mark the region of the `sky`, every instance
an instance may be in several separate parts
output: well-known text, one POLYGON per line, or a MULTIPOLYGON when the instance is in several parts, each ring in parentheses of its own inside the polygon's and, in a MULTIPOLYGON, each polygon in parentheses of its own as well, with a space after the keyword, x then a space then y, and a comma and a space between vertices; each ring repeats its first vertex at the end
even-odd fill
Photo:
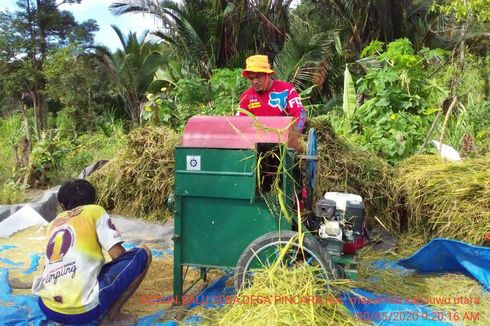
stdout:
MULTIPOLYGON (((120 47, 120 42, 116 34, 110 26, 115 25, 119 27, 124 35, 127 35, 129 31, 136 32, 138 36, 146 29, 151 31, 157 28, 157 23, 152 15, 146 14, 127 14, 120 16, 114 16, 109 10, 109 6, 113 0, 82 0, 81 4, 61 5, 60 9, 72 12, 76 20, 80 23, 89 19, 96 20, 100 30, 95 34, 95 43, 98 45, 104 45, 108 47, 113 51, 120 47)), ((16 0, 0 0, 0 10, 8 9, 13 12, 17 9, 16 0)))

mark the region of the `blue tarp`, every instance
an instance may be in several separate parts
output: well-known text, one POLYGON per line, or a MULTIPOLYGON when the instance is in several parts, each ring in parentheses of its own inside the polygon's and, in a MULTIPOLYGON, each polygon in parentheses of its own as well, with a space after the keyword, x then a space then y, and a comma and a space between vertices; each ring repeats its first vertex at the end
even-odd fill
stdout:
POLYGON ((45 317, 44 316, 37 303, 37 298, 30 295, 12 295, 12 292, 8 282, 8 269, 4 268, 0 268, 0 320, 2 321, 2 325, 10 326, 19 325, 41 325, 45 317))
MULTIPOLYGON (((488 290, 490 274, 490 248, 473 246, 462 242, 444 239, 434 239, 411 257, 394 262, 383 260, 372 263, 376 267, 382 269, 391 268, 400 273, 400 277, 413 272, 424 273, 461 273, 477 280, 488 290)), ((371 321, 375 324, 390 325, 448 325, 443 318, 435 321, 433 308, 425 305, 409 302, 403 298, 397 298, 388 294, 377 294, 361 289, 356 289, 351 292, 342 293, 340 298, 344 304, 355 316, 367 321, 371 321)), ((8 284, 8 269, 2 268, 0 272, 0 319, 3 325, 45 325, 44 316, 38 307, 36 297, 28 295, 13 295, 8 284)), ((222 306, 219 304, 213 304, 213 298, 220 296, 228 296, 233 295, 233 289, 224 287, 230 275, 225 275, 217 280, 204 290, 188 308, 191 309, 200 303, 204 303, 207 309, 222 306)), ((166 312, 162 310, 142 318, 136 324, 141 326, 152 325, 177 325, 176 321, 159 322, 159 320, 166 312)), ((23 273, 30 273, 39 262, 39 254, 32 254, 30 267, 23 273)), ((192 315, 183 322, 187 324, 199 324, 201 320, 200 315, 192 315)), ((0 251, 9 250, 15 246, 0 246, 0 251)), ((159 255, 167 254, 166 250, 154 252, 159 255)), ((17 268, 18 263, 13 262, 12 268, 17 268)))
POLYGON ((488 291, 490 291, 490 248, 486 247, 474 246, 463 242, 446 239, 437 238, 432 240, 409 258, 397 260, 397 264, 408 269, 414 269, 423 274, 432 273, 460 273, 475 279, 488 291))

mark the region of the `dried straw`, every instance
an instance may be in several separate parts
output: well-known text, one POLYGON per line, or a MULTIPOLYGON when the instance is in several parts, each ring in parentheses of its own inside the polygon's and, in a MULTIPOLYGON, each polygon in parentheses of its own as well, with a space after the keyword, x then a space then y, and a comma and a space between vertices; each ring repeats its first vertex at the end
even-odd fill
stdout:
POLYGON ((213 325, 324 325, 360 325, 360 321, 353 318, 348 311, 332 294, 325 291, 326 281, 318 279, 313 271, 306 265, 300 265, 291 269, 280 268, 276 269, 265 269, 255 273, 253 285, 240 292, 236 298, 232 298, 230 303, 223 308, 205 312, 205 319, 204 324, 213 325))
POLYGON ((411 230, 425 233, 428 240, 436 237, 441 237, 459 240, 474 244, 483 244, 487 241, 484 237, 490 233, 490 158, 468 159, 462 162, 445 162, 435 156, 415 156, 399 164, 400 176, 397 180, 398 189, 398 196, 404 198, 406 208, 409 216, 409 226, 411 230))
POLYGON ((317 196, 321 196, 327 191, 346 192, 358 194, 362 196, 365 204, 367 221, 368 225, 378 225, 378 221, 394 232, 398 232, 399 228, 397 213, 397 205, 393 181, 395 174, 395 170, 383 160, 372 153, 358 149, 338 137, 333 130, 328 119, 320 116, 312 120, 312 125, 317 131, 318 154, 319 158, 318 165, 316 192, 317 196))
POLYGON ((149 220, 165 220, 171 215, 166 209, 167 198, 173 192, 174 148, 178 143, 180 138, 172 129, 165 127, 146 127, 133 130, 128 136, 128 146, 119 155, 88 178, 94 184, 98 192, 99 203, 115 213, 140 217, 149 220))

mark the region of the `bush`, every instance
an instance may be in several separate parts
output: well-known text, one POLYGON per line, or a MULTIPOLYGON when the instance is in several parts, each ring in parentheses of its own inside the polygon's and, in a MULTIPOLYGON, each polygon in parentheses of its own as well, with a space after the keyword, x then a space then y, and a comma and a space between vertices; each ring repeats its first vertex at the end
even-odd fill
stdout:
POLYGON ((425 134, 447 95, 449 91, 443 86, 448 84, 443 75, 447 53, 439 49, 432 50, 424 49, 415 54, 409 39, 399 39, 388 44, 385 51, 381 42, 377 41, 371 42, 363 51, 362 55, 367 57, 363 62, 371 62, 371 67, 366 66, 367 72, 358 82, 358 91, 368 99, 356 111, 352 125, 352 131, 363 148, 376 152, 392 163, 396 162, 415 153, 423 143, 425 134))
POLYGON ((25 188, 20 185, 12 181, 9 181, 3 184, 0 184, 0 204, 11 204, 20 203, 25 201, 25 188))
POLYGON ((24 134, 24 130, 21 115, 13 115, 0 120, 0 156, 2 159, 0 162, 0 184, 12 179, 16 170, 15 152, 15 147, 20 141, 24 134))
POLYGON ((75 138, 64 138, 55 130, 50 130, 42 134, 41 138, 33 144, 33 148, 30 158, 30 167, 21 172, 27 176, 28 183, 36 187, 44 187, 50 185, 61 183, 63 180, 77 177, 82 170, 91 163, 103 159, 110 159, 114 157, 119 150, 125 146, 126 140, 123 123, 116 121, 112 127, 105 130, 99 129, 99 131, 94 133, 86 133, 75 138))

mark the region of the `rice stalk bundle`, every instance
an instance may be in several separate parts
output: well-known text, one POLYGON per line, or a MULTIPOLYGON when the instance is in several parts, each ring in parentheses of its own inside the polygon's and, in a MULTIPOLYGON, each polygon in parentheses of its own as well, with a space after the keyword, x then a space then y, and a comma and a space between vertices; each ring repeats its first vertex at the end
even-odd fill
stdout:
POLYGON ((473 244, 484 244, 490 231, 490 158, 467 159, 461 162, 445 162, 436 156, 415 156, 404 161, 399 164, 399 177, 397 181, 399 196, 403 197, 409 218, 409 228, 416 232, 424 232, 428 239, 440 237, 464 241, 473 244))
MULTIPOLYGON (((259 271, 254 274, 252 286, 241 291, 232 301, 223 308, 205 312, 205 324, 214 325, 265 325, 269 326, 278 325, 361 325, 360 321, 355 319, 349 312, 335 297, 334 293, 326 291, 327 281, 318 279, 313 271, 307 265, 299 265, 294 268, 270 268, 259 271)), ((350 282, 345 280, 333 281, 334 282, 350 282)))
POLYGON ((133 130, 128 136, 128 146, 102 168, 91 175, 89 179, 97 189, 99 204, 117 213, 140 217, 149 220, 166 220, 170 215, 166 208, 166 203, 169 196, 173 191, 174 177, 174 148, 181 138, 172 129, 165 127, 146 127, 133 130))

